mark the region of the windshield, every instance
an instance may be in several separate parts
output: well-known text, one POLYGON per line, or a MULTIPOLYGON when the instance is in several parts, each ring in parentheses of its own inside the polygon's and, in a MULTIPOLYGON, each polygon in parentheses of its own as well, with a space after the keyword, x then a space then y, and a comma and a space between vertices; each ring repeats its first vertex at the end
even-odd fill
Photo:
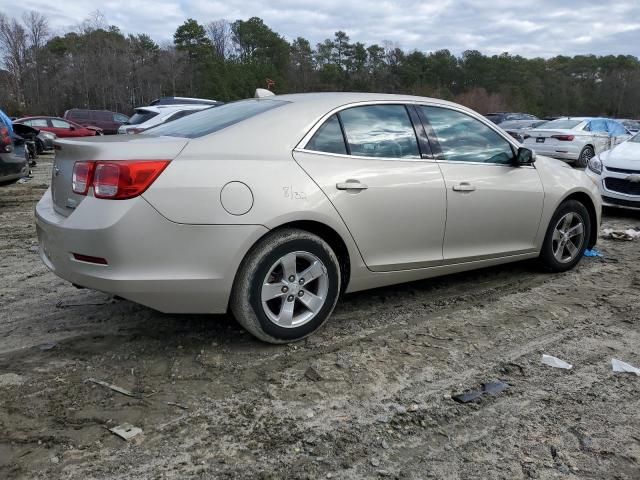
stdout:
POLYGON ((138 125, 143 123, 158 115, 158 113, 152 111, 140 109, 141 110, 136 110, 134 114, 128 120, 125 124, 132 125, 138 125))
POLYGON ((630 139, 629 140, 630 142, 639 143, 640 143, 640 133, 638 133, 630 139))
POLYGON ((562 119, 553 120, 548 122, 543 125, 535 128, 554 129, 572 129, 584 121, 582 120, 562 119))
POLYGON ((223 129, 227 127, 269 110, 289 103, 281 100, 261 99, 249 99, 222 105, 218 107, 203 110, 183 118, 146 130, 145 134, 164 136, 171 136, 187 138, 198 138, 223 129))

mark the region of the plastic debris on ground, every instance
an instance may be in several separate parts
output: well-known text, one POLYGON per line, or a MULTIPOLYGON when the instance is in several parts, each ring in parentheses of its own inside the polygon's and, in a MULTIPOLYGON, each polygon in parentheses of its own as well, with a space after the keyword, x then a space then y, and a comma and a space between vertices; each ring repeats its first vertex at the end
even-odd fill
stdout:
POLYGON ((616 359, 612 359, 611 362, 613 371, 615 372, 632 373, 637 374, 635 375, 640 376, 640 369, 622 361, 616 359))
POLYGON ((110 389, 114 391, 122 394, 127 396, 136 398, 139 396, 128 390, 118 386, 93 378, 87 378, 84 382, 90 382, 110 389))
POLYGON ((508 384, 499 380, 495 380, 487 383, 482 384, 480 388, 452 396, 451 398, 458 403, 468 403, 479 399, 485 394, 493 395, 497 394, 509 388, 508 384))
POLYGON ((608 228, 602 231, 602 236, 605 238, 610 238, 615 240, 619 240, 632 241, 640 238, 640 231, 637 227, 624 230, 616 230, 608 228))
POLYGON ((584 256, 587 257, 603 257, 603 255, 598 249, 594 248, 592 249, 586 249, 584 252, 584 256))
POLYGON ((123 424, 109 429, 111 432, 117 435, 125 440, 129 440, 142 433, 143 430, 128 423, 123 424))
POLYGON ((567 369, 571 369, 572 365, 563 360, 553 356, 542 354, 542 363, 555 368, 567 369))

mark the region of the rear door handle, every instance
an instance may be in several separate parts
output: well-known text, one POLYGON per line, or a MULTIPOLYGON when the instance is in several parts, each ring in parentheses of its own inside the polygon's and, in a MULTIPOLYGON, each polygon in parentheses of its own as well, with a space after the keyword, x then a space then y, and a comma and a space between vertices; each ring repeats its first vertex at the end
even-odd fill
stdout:
POLYGON ((360 182, 356 180, 348 180, 345 182, 337 183, 335 187, 339 190, 365 190, 369 187, 367 185, 360 182))
POLYGON ((460 182, 462 183, 453 186, 452 188, 454 191, 467 192, 471 192, 476 190, 475 186, 467 182, 460 182))

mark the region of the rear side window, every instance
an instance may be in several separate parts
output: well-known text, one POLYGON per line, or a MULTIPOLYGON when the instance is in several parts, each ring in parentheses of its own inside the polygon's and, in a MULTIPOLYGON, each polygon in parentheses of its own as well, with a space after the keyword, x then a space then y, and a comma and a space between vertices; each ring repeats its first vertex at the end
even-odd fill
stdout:
POLYGON ((356 156, 393 158, 421 158, 415 132, 405 105, 370 105, 368 106, 355 107, 344 110, 339 113, 351 155, 356 156))
POLYGON ((80 120, 81 121, 89 119, 89 111, 85 110, 72 110, 67 117, 67 118, 80 120))
POLYGON ((71 125, 67 122, 62 120, 56 119, 51 119, 52 126, 56 128, 60 128, 67 129, 71 128, 71 125))
POLYGON ((46 119, 33 119, 29 121, 29 125, 30 125, 33 127, 48 127, 48 123, 46 119))
POLYGON ((128 123, 130 125, 137 125, 145 122, 158 115, 158 113, 152 111, 144 110, 136 110, 133 116, 129 118, 128 123))
POLYGON ((305 148, 313 151, 340 154, 347 154, 346 146, 339 121, 336 115, 333 115, 319 128, 311 139, 307 144, 305 148))
POLYGON ((262 99, 251 99, 230 103, 220 106, 199 111, 183 118, 150 129, 144 134, 190 138, 198 138, 215 132, 272 109, 280 107, 288 103, 282 100, 262 99))

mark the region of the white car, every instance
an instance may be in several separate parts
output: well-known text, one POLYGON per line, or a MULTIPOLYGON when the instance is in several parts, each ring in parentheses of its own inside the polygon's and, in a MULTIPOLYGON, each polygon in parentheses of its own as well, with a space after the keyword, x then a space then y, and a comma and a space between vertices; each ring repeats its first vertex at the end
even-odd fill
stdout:
POLYGON ((604 206, 640 209, 640 133, 610 150, 604 152, 591 159, 588 165, 587 174, 597 185, 602 196, 602 202, 604 206))
POLYGON ((118 134, 131 134, 140 133, 151 128, 186 116, 191 114, 214 106, 208 104, 177 104, 175 105, 163 105, 140 107, 136 108, 133 115, 130 117, 129 121, 119 127, 118 134))
POLYGON ((592 157, 610 148, 612 144, 619 143, 629 138, 628 131, 620 124, 612 120, 587 117, 565 117, 550 121, 537 128, 532 129, 524 137, 523 145, 536 151, 536 153, 573 163, 579 167, 584 168, 592 157))

